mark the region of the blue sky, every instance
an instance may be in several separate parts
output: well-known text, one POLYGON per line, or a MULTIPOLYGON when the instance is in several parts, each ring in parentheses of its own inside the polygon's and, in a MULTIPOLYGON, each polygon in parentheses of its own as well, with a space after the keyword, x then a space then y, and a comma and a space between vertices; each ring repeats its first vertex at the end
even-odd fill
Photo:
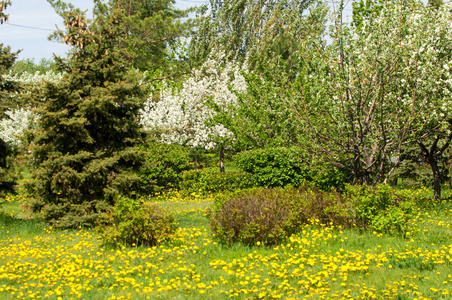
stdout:
MULTIPOLYGON (((6 12, 9 16, 9 24, 0 25, 0 42, 7 46, 11 46, 12 50, 15 51, 22 49, 22 51, 19 55, 19 59, 23 59, 27 58, 34 59, 37 64, 42 58, 50 58, 55 54, 63 57, 68 49, 65 45, 55 42, 48 41, 48 36, 56 27, 63 28, 62 20, 54 11, 50 4, 45 0, 12 0, 12 5, 7 8, 6 12)), ((208 2, 203 0, 177 0, 175 5, 179 8, 185 8, 208 2)), ((93 5, 93 0, 74 0, 65 2, 71 2, 76 6, 82 9, 92 9, 93 5)))

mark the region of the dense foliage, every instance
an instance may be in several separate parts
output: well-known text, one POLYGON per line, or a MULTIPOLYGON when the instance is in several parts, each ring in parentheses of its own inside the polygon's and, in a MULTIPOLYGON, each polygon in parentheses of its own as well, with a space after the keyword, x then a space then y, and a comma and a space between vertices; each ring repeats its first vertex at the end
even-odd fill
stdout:
POLYGON ((289 185, 298 186, 304 181, 309 179, 309 164, 310 158, 307 152, 298 147, 287 148, 283 147, 277 147, 275 148, 263 148, 240 153, 234 158, 237 165, 240 169, 253 175, 253 178, 257 186, 268 187, 275 187, 289 185))
MULTIPOLYGON (((8 74, 14 63, 17 58, 18 52, 11 52, 10 47, 5 47, 0 43, 0 123, 9 119, 9 112, 8 108, 17 107, 18 104, 13 95, 13 93, 17 91, 19 87, 17 83, 5 79, 4 76, 8 74)), ((0 196, 4 190, 11 190, 11 184, 4 182, 7 169, 10 167, 10 162, 8 161, 8 157, 11 153, 11 146, 8 142, 7 138, 3 133, 0 136, 0 196)), ((1 133, 9 132, 4 128, 1 133)), ((3 1, 0 6, 3 10, 4 5, 3 1)))
POLYGON ((211 192, 225 192, 249 188, 255 186, 253 178, 250 173, 242 172, 229 172, 221 173, 215 168, 205 168, 207 169, 202 169, 186 171, 182 173, 181 178, 180 188, 185 191, 206 193, 211 192))
POLYGON ((142 192, 153 194, 170 189, 177 189, 182 178, 183 171, 189 170, 191 166, 190 164, 189 151, 184 147, 176 145, 156 143, 154 142, 144 146, 140 146, 138 150, 143 160, 143 162, 138 171, 140 182, 142 192))
POLYGON ((169 239, 175 232, 177 228, 174 216, 169 214, 157 205, 126 198, 119 198, 116 202, 115 208, 111 208, 98 219, 96 229, 99 233, 104 244, 115 246, 129 246, 136 247, 141 246, 150 247, 155 246, 169 239))
POLYGON ((415 204, 402 194, 398 194, 386 184, 374 188, 366 186, 348 186, 345 193, 340 193, 334 190, 328 191, 322 191, 307 184, 299 188, 292 187, 267 189, 260 188, 248 189, 233 193, 226 194, 222 197, 216 197, 213 211, 209 211, 210 226, 216 237, 221 241, 227 244, 239 242, 252 245, 258 242, 269 245, 279 243, 290 236, 293 232, 307 224, 328 225, 347 227, 357 227, 387 234, 400 235, 404 236, 409 230, 408 223, 411 218, 415 204))
POLYGON ((102 211, 108 206, 114 204, 114 200, 118 194, 130 194, 139 183, 139 177, 131 171, 138 166, 138 156, 132 149, 140 140, 142 135, 138 120, 138 115, 144 91, 138 83, 136 71, 130 70, 118 51, 114 47, 115 42, 123 32, 121 25, 123 21, 122 11, 108 10, 99 2, 96 6, 98 13, 90 25, 81 11, 71 11, 62 13, 67 31, 61 34, 63 40, 73 47, 69 60, 55 58, 64 74, 59 84, 47 83, 40 96, 46 100, 38 111, 40 116, 33 149, 34 162, 37 167, 29 187, 36 199, 33 205, 33 211, 42 213, 45 220, 59 227, 74 227, 91 225, 102 211))

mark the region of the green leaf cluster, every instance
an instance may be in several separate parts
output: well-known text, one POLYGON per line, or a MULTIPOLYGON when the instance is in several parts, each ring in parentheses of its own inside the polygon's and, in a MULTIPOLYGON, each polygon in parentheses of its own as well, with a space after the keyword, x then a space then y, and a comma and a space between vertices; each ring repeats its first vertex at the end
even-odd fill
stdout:
POLYGON ((154 204, 149 203, 122 197, 116 201, 116 206, 101 216, 97 222, 96 230, 100 233, 100 237, 104 244, 114 246, 129 246, 136 247, 140 246, 151 247, 169 239, 176 232, 177 226, 174 216, 168 213, 161 208, 154 204))
POLYGON ((182 178, 182 173, 190 169, 191 167, 191 161, 189 155, 189 150, 181 146, 175 145, 156 143, 151 143, 145 146, 141 145, 138 149, 143 159, 143 163, 138 170, 138 174, 143 192, 153 194, 170 189, 177 189, 182 178))

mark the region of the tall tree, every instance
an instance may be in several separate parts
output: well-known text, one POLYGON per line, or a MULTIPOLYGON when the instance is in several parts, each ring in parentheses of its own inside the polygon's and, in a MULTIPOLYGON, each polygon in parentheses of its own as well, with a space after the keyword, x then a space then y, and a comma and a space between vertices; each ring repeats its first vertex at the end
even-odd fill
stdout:
POLYGON ((290 52, 296 49, 298 40, 303 34, 307 27, 303 24, 306 18, 305 14, 315 7, 317 1, 311 0, 285 0, 281 1, 269 0, 234 0, 230 1, 216 0, 211 0, 209 8, 204 16, 196 34, 191 40, 191 52, 195 60, 203 61, 215 49, 221 50, 228 54, 228 59, 241 61, 265 49, 272 54, 267 59, 276 58, 282 55, 290 56, 290 52), (273 49, 268 45, 273 44, 273 49))
MULTIPOLYGON (((7 111, 15 107, 15 99, 12 95, 13 92, 17 91, 18 87, 17 83, 5 79, 4 76, 8 74, 12 67, 16 59, 19 52, 11 52, 10 47, 4 47, 3 44, 0 44, 0 120, 2 120, 9 117, 7 111)), ((3 186, 4 177, 6 170, 8 166, 7 158, 10 153, 10 147, 5 140, 0 137, 0 193, 3 186)))
POLYGON ((135 67, 141 70, 165 70, 166 73, 178 73, 177 69, 181 69, 183 65, 181 61, 183 54, 176 54, 180 50, 183 39, 189 37, 193 24, 192 20, 188 18, 193 9, 183 10, 175 8, 175 0, 110 0, 109 5, 123 10, 125 15, 124 22, 122 25, 124 34, 119 41, 118 46, 121 50, 124 59, 135 67))
POLYGON ((0 1, 0 24, 2 24, 7 21, 8 21, 8 14, 7 16, 4 12, 9 5, 11 5, 11 1, 7 0, 5 1, 0 1))
POLYGON ((298 95, 292 97, 292 108, 300 117, 300 129, 309 128, 303 132, 315 149, 329 154, 332 160, 339 166, 350 170, 356 181, 371 184, 386 180, 399 163, 403 143, 423 143, 435 137, 444 141, 429 144, 432 148, 423 151, 430 154, 435 183, 435 199, 440 197, 440 177, 435 166, 445 145, 450 143, 450 111, 452 103, 450 97, 452 90, 450 68, 452 64, 452 37, 450 5, 443 5, 436 11, 425 9, 421 3, 413 2, 409 5, 387 5, 382 8, 379 15, 364 21, 360 30, 343 27, 337 27, 335 42, 330 46, 311 52, 312 69, 300 73, 298 95))
POLYGON ((47 99, 40 109, 39 129, 35 137, 33 153, 37 167, 29 189, 35 194, 37 200, 33 205, 34 212, 42 212, 45 219, 56 226, 69 227, 92 224, 102 209, 114 203, 116 195, 132 193, 139 179, 131 171, 137 161, 136 155, 132 149, 142 137, 142 131, 137 118, 144 94, 143 88, 138 84, 139 78, 118 50, 117 45, 124 34, 124 11, 120 9, 110 8, 100 1, 95 1, 94 20, 87 20, 84 13, 63 3, 53 3, 57 11, 63 18, 66 30, 57 32, 62 40, 72 47, 68 60, 57 57, 55 59, 64 75, 58 84, 48 82, 40 96, 47 99))

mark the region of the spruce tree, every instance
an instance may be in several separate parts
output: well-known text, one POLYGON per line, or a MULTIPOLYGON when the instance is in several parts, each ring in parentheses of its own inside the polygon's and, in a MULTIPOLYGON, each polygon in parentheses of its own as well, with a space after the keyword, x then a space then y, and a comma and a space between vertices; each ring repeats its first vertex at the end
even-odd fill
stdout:
MULTIPOLYGON (((12 67, 16 59, 19 52, 11 52, 10 47, 4 47, 3 44, 0 44, 0 119, 9 118, 5 112, 10 108, 14 108, 16 104, 15 101, 16 100, 12 95, 13 92, 17 91, 19 87, 18 87, 17 83, 5 80, 2 75, 8 74, 12 67)), ((11 191, 11 183, 4 182, 5 178, 6 171, 8 167, 8 157, 11 151, 10 146, 4 140, 0 138, 0 194, 4 191, 11 191)))
POLYGON ((137 73, 129 68, 116 48, 120 36, 124 34, 122 23, 125 17, 120 10, 110 9, 99 1, 95 1, 94 18, 90 23, 82 11, 71 9, 56 9, 64 18, 66 30, 59 33, 62 41, 72 46, 68 59, 55 58, 61 71, 65 73, 63 80, 58 84, 47 83, 43 91, 44 103, 39 110, 40 118, 33 149, 34 159, 37 166, 30 188, 36 199, 33 205, 33 211, 42 213, 45 220, 58 227, 90 226, 104 209, 113 204, 117 195, 129 195, 137 188, 138 178, 132 171, 137 165, 138 158, 132 148, 142 139, 142 130, 137 121, 137 117, 145 95, 143 89, 138 83, 137 73))

